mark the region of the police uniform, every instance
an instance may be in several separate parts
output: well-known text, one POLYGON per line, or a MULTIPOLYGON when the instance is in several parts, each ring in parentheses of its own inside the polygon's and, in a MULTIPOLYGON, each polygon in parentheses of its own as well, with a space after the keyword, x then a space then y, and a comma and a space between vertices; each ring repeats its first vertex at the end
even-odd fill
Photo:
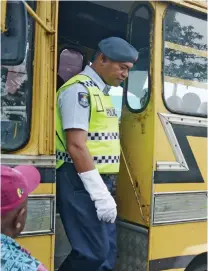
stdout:
MULTIPOLYGON (((63 129, 67 129, 74 128, 83 130, 88 131, 89 123, 90 112, 89 99, 88 101, 89 95, 88 90, 81 84, 74 84, 59 95, 58 102, 61 112, 63 129), (84 97, 86 100, 84 103, 82 100, 84 97)), ((109 90, 109 88, 98 75, 90 66, 86 66, 84 70, 81 74, 86 75, 92 79, 98 86, 101 91, 105 91, 106 95, 109 90)))
MULTIPOLYGON (((120 148, 118 120, 110 98, 108 95, 109 88, 91 67, 86 66, 85 70, 80 74, 74 77, 64 84, 57 92, 56 126, 57 184, 57 191, 58 207, 65 230, 72 247, 72 251, 61 267, 60 271, 66 270, 73 271, 102 271, 113 270, 116 259, 116 228, 115 224, 99 221, 97 215, 94 203, 87 192, 79 175, 76 171, 69 154, 66 153, 66 147, 65 130, 74 128, 84 130, 88 132, 87 146, 92 156, 96 167, 100 173, 109 191, 112 191, 113 185, 107 174, 118 173, 119 169, 120 148)), ((113 37, 104 40, 99 43, 99 48, 101 52, 113 61, 128 62, 135 62, 138 57, 138 53, 132 46, 122 39, 113 37)))

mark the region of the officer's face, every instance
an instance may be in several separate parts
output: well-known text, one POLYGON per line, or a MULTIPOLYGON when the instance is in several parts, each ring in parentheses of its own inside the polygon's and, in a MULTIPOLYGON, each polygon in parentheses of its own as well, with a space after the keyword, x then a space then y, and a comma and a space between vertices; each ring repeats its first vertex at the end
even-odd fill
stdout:
POLYGON ((127 62, 115 62, 108 59, 104 59, 102 67, 102 76, 105 81, 108 85, 117 87, 118 86, 124 81, 127 79, 129 72, 129 70, 133 67, 133 63, 127 62))

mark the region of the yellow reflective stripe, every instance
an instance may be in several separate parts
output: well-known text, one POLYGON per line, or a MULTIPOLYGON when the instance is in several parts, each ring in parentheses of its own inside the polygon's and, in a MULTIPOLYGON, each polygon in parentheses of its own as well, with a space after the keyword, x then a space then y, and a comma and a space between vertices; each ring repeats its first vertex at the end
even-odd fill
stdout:
POLYGON ((94 94, 94 96, 93 94, 96 104, 97 113, 98 112, 104 112, 104 109, 102 104, 101 99, 99 95, 94 94))
POLYGON ((165 76, 164 79, 165 82, 168 82, 176 84, 182 84, 186 86, 190 86, 194 87, 199 88, 207 89, 207 83, 202 83, 194 81, 181 79, 176 77, 173 77, 165 76))
POLYGON ((177 44, 166 41, 165 42, 165 48, 173 49, 174 50, 179 51, 190 54, 194 54, 194 55, 207 58, 208 56, 208 55, 207 51, 204 51, 200 50, 190 47, 177 44))
POLYGON ((190 8, 195 11, 204 12, 202 13, 207 13, 207 9, 205 5, 201 4, 201 6, 198 2, 198 1, 187 0, 181 1, 183 0, 169 0, 169 2, 171 2, 180 6, 185 7, 190 9, 190 8))

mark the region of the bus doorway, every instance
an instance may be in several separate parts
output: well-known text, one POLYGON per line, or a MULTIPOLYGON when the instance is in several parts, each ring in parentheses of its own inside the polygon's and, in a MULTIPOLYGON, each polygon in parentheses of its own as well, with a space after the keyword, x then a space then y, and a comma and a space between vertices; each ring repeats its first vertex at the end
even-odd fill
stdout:
MULTIPOLYGON (((79 2, 75 1, 59 1, 59 8, 58 41, 58 64, 57 87, 59 87, 70 78, 84 69, 84 67, 92 62, 98 44, 102 39, 114 36, 126 39, 128 19, 128 14, 131 8, 133 1, 118 2, 110 1, 106 2, 94 1, 79 2)), ((70 245, 65 234, 59 215, 57 214, 55 267, 57 269, 70 251, 70 245)), ((121 114, 123 95, 123 86, 118 87, 112 87, 109 93, 112 97, 113 102, 116 109, 117 114, 121 119, 121 114)), ((148 37, 138 37, 137 40, 141 40, 143 43, 135 44, 138 51, 148 45, 144 44, 144 40, 148 41, 148 37)), ((131 99, 136 95, 132 93, 129 98, 137 107, 138 100, 131 99)), ((115 177, 115 191, 116 189, 116 175, 115 177)), ((145 18, 140 18, 141 22, 145 18)), ((145 16, 145 12, 143 12, 143 17, 145 16)))
MULTIPOLYGON (((86 65, 90 64, 97 49, 97 45, 102 39, 113 36, 120 37, 125 39, 128 19, 128 15, 132 2, 106 2, 94 1, 90 2, 64 1, 60 1, 59 6, 58 42, 58 56, 57 89, 65 82, 75 75, 82 71, 86 65)), ((70 245, 64 231, 64 229, 57 209, 56 230, 55 264, 56 271, 70 251, 70 245)), ((121 116, 121 111, 123 92, 123 88, 121 87, 111 89, 110 93, 113 97, 113 101, 118 115, 121 116)))
MULTIPOLYGON (((58 56, 57 87, 58 88, 69 79, 83 70, 85 66, 91 63, 96 52, 98 43, 103 39, 113 36, 127 39, 128 17, 133 1, 120 2, 108 1, 87 1, 83 2, 71 1, 59 1, 59 7, 58 42, 58 56)), ((148 98, 148 58, 141 60, 147 54, 149 46, 149 22, 149 11, 144 5, 135 15, 133 25, 135 34, 132 38, 135 47, 140 53, 140 67, 135 65, 130 75, 131 80, 130 85, 132 92, 128 91, 128 100, 134 108, 146 106, 148 98), (141 77, 141 92, 137 93, 134 84, 134 77, 141 77), (143 31, 136 34, 136 28, 139 24, 143 27, 143 31)), ((58 268, 70 251, 70 245, 65 234, 59 215, 57 210, 56 238, 55 268, 58 268)), ((116 112, 121 120, 121 115, 123 100, 123 86, 118 87, 112 87, 109 93, 112 97, 116 112)), ((114 180, 115 187, 114 192, 116 189, 116 183, 117 175, 114 180)))

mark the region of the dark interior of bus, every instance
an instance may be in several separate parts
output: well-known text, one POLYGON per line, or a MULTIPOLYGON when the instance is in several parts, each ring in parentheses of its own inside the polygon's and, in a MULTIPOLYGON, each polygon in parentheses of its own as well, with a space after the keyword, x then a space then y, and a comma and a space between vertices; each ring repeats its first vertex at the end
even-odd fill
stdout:
MULTIPOLYGON (((128 14, 132 5, 132 1, 119 2, 115 1, 60 1, 59 8, 58 40, 58 67, 57 88, 59 88, 63 83, 74 75, 78 73, 91 61, 99 43, 102 39, 113 36, 121 37, 126 40, 127 32, 128 14)), ((149 46, 149 32, 147 29, 149 24, 146 23, 149 15, 147 11, 143 9, 135 16, 133 28, 138 28, 138 32, 132 30, 131 42, 137 49, 139 51, 149 46)), ((142 54, 140 54, 140 67, 142 64, 142 54)))

